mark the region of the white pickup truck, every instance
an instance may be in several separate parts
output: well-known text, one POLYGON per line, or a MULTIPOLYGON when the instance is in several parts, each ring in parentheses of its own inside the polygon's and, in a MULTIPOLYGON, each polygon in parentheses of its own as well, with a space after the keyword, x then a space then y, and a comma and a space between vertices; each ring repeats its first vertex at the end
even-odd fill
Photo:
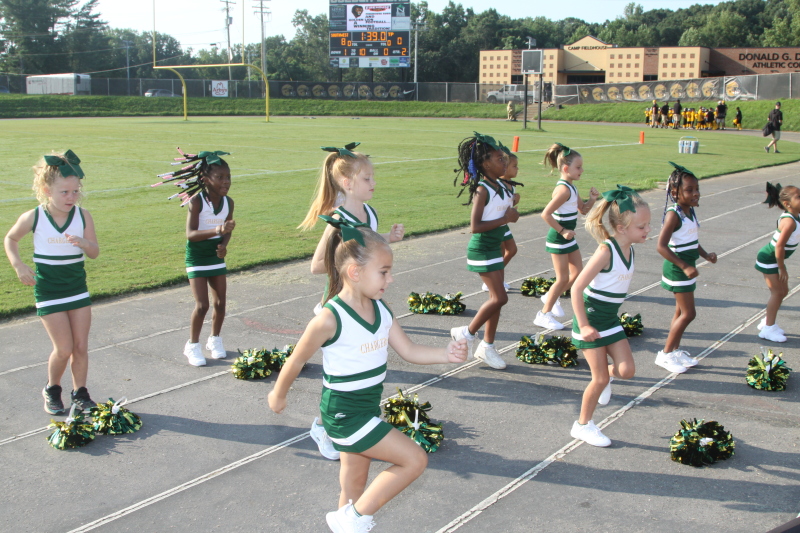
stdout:
MULTIPOLYGON (((506 103, 510 101, 517 103, 522 103, 525 97, 525 85, 521 84, 515 85, 504 85, 500 90, 487 92, 487 102, 492 103, 506 103)), ((529 105, 535 101, 534 87, 529 84, 527 97, 529 105)))

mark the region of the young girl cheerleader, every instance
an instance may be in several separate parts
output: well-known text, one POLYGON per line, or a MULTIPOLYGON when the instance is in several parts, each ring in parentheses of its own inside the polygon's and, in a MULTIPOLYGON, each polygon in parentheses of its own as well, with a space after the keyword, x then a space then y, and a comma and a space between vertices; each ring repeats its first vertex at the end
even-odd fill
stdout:
POLYGON ((84 257, 98 258, 99 250, 93 220, 89 212, 79 206, 82 195, 82 180, 84 176, 78 156, 70 150, 63 154, 46 155, 34 168, 34 189, 40 206, 22 214, 3 240, 5 251, 20 281, 25 285, 33 286, 37 312, 41 319, 53 345, 48 364, 48 381, 42 392, 44 399, 44 411, 56 415, 67 411, 61 399, 61 379, 69 363, 71 369, 73 388, 71 395, 72 404, 85 411, 96 405, 91 399, 86 386, 88 370, 88 339, 91 322, 91 301, 86 282, 84 257), (19 252, 19 242, 27 233, 33 233, 35 271, 22 261, 19 252))
POLYGON ((426 469, 427 461, 426 452, 411 439, 380 419, 380 404, 387 367, 388 345, 407 361, 418 364, 460 363, 466 360, 466 341, 450 342, 446 348, 434 348, 411 342, 382 299, 386 289, 393 280, 391 273, 393 259, 391 249, 382 237, 366 227, 356 227, 346 219, 323 218, 335 228, 328 239, 325 260, 329 281, 329 299, 319 314, 311 320, 268 397, 269 406, 276 413, 284 412, 287 393, 305 363, 321 348, 323 355, 323 391, 320 406, 325 427, 341 457, 340 483, 341 489, 337 510, 326 515, 328 525, 335 533, 368 532, 374 523, 372 517, 381 507, 411 484, 426 469), (370 463, 373 458, 393 464, 367 485, 370 463))
POLYGON ((180 170, 158 176, 166 179, 159 184, 173 181, 184 190, 170 198, 180 197, 189 208, 187 215, 186 232, 187 240, 185 256, 186 271, 196 304, 191 316, 190 337, 183 349, 190 365, 203 367, 206 363, 199 341, 202 326, 209 307, 208 289, 211 289, 213 309, 212 316, 212 330, 205 347, 214 359, 225 359, 226 353, 220 334, 225 315, 227 282, 225 257, 235 223, 233 219, 234 203, 228 195, 231 184, 230 166, 220 156, 229 154, 221 151, 204 151, 197 154, 186 154, 178 150, 182 157, 174 159, 180 164, 189 163, 180 170))
POLYGON ((626 335, 619 322, 618 311, 627 294, 634 270, 634 243, 644 243, 650 230, 650 210, 648 204, 630 188, 618 185, 617 189, 603 193, 603 198, 587 217, 584 227, 601 244, 574 283, 573 290, 575 294, 582 294, 584 298, 572 297, 572 303, 575 316, 572 335, 574 344, 582 350, 591 370, 591 381, 584 392, 579 419, 572 425, 571 436, 598 447, 609 446, 611 442, 591 420, 597 404, 606 405, 611 398, 611 382, 613 378, 631 379, 635 372, 635 365, 626 335), (607 212, 612 235, 602 221, 607 212))
POLYGON ((696 286, 695 279, 699 274, 695 266, 698 257, 702 257, 711 263, 716 263, 717 257, 715 253, 707 253, 699 243, 698 238, 699 222, 694 210, 699 204, 700 193, 698 180, 694 174, 684 167, 669 162, 676 169, 670 174, 667 186, 667 201, 665 208, 662 229, 658 239, 657 250, 664 258, 661 287, 675 294, 676 308, 670 327, 668 336, 663 350, 658 352, 655 363, 671 372, 684 373, 688 367, 694 367, 698 361, 690 356, 688 351, 679 349, 679 345, 685 330, 696 316, 694 293, 696 286), (667 209, 670 200, 674 204, 667 209))
POLYGON ((589 212, 599 195, 597 189, 591 187, 589 200, 584 202, 579 195, 574 183, 579 180, 583 172, 582 157, 578 152, 556 142, 546 152, 543 163, 560 172, 560 178, 552 194, 551 200, 540 215, 550 227, 546 240, 546 251, 551 253, 556 279, 547 294, 542 297, 543 309, 537 313, 534 324, 547 329, 560 330, 565 327, 554 317, 564 317, 564 312, 559 301, 560 295, 570 288, 581 271, 583 263, 575 235, 578 213, 585 214, 589 212))
POLYGON ((456 341, 466 339, 470 355, 477 331, 485 324, 484 338, 473 355, 495 369, 502 369, 507 366, 493 345, 502 307, 509 301, 504 285, 504 258, 501 244, 506 234, 508 223, 518 221, 519 215, 513 204, 513 198, 498 179, 506 173, 507 160, 501 144, 492 137, 475 132, 475 136, 464 139, 458 146, 458 158, 459 168, 454 172, 464 174, 460 196, 466 188, 469 194, 467 205, 472 204, 470 227, 473 234, 467 248, 467 270, 478 273, 489 292, 489 299, 481 306, 469 325, 451 328, 451 337, 456 341))
POLYGON ((800 189, 794 186, 783 187, 779 184, 773 185, 767 182, 767 201, 769 207, 780 206, 786 211, 777 220, 777 229, 773 235, 771 241, 758 252, 755 268, 763 273, 770 295, 767 305, 765 318, 758 324, 759 337, 774 342, 786 342, 786 337, 783 330, 777 325, 776 318, 783 300, 789 292, 788 283, 788 273, 784 262, 793 254, 800 242, 800 189))
MULTIPOLYGON (((516 207, 520 199, 520 195, 516 191, 516 186, 522 186, 524 184, 514 181, 518 173, 518 157, 514 154, 506 147, 499 143, 502 149, 506 155, 507 163, 505 174, 499 178, 498 183, 505 189, 505 193, 512 199, 512 207, 516 207)), ((518 250, 517 246, 510 228, 506 225, 502 243, 503 260, 504 266, 508 265, 510 261, 516 254, 518 250)), ((503 284, 506 291, 510 289, 509 283, 504 282, 503 284)), ((489 290, 487 285, 484 283, 481 288, 485 292, 489 290)))
MULTIPOLYGON (((376 211, 365 202, 372 199, 376 183, 374 177, 374 168, 367 155, 353 151, 360 143, 354 142, 347 144, 344 148, 322 147, 324 151, 330 152, 326 158, 319 176, 314 198, 310 209, 299 228, 303 230, 309 230, 314 227, 320 215, 331 216, 354 224, 361 223, 366 225, 373 231, 378 232, 378 217, 376 211)), ((320 418, 315 418, 310 430, 311 437, 317 444, 321 454, 331 460, 338 460, 340 455, 327 435, 320 418)), ((326 274, 325 258, 328 242, 335 229, 331 226, 327 226, 316 248, 311 264, 311 274, 326 274)), ((404 224, 393 224, 389 233, 381 236, 390 243, 401 241, 404 236, 404 224)), ((320 312, 324 303, 329 300, 327 284, 322 299, 314 310, 315 315, 320 312)))

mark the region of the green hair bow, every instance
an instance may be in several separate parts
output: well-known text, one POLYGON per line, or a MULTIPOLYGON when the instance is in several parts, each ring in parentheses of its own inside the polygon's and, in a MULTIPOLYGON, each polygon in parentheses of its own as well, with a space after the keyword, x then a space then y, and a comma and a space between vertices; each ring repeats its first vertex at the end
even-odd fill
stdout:
POLYGON ((330 216, 320 215, 319 218, 323 220, 333 227, 341 230, 342 234, 342 242, 346 242, 355 239, 361 246, 365 246, 365 244, 362 233, 356 228, 363 227, 369 227, 369 224, 358 222, 355 223, 343 218, 337 219, 330 216))
POLYGON ((219 156, 224 155, 230 155, 230 153, 223 151, 202 151, 196 156, 202 159, 205 159, 207 165, 221 165, 221 160, 219 156))
POLYGON ((502 150, 501 145, 499 145, 497 141, 492 137, 488 135, 484 135, 474 131, 474 134, 476 141, 487 145, 495 150, 502 150))
POLYGON ((634 190, 626 186, 617 185, 617 189, 604 192, 602 195, 605 200, 609 202, 615 202, 619 207, 620 213, 627 211, 636 212, 634 197, 636 193, 634 190))
POLYGON ((512 154, 511 150, 501 142, 498 141, 499 146, 501 151, 503 151, 506 155, 511 156, 512 154))
POLYGON ((322 151, 333 152, 338 152, 340 156, 347 156, 352 158, 356 158, 356 155, 351 151, 361 144, 360 142, 351 142, 342 148, 332 147, 321 147, 322 151))
POLYGON ((67 150, 63 157, 59 156, 49 155, 44 156, 45 163, 49 166, 53 166, 57 167, 63 177, 75 176, 82 180, 85 177, 84 173, 79 165, 81 161, 77 155, 71 150, 67 150))
POLYGON ((566 157, 567 156, 569 156, 571 152, 571 148, 570 148, 566 146, 561 143, 556 142, 555 144, 562 148, 562 150, 561 154, 566 157))
POLYGON ((684 173, 689 174, 694 176, 695 175, 693 172, 686 168, 673 162, 669 161, 670 166, 671 165, 677 170, 684 173))

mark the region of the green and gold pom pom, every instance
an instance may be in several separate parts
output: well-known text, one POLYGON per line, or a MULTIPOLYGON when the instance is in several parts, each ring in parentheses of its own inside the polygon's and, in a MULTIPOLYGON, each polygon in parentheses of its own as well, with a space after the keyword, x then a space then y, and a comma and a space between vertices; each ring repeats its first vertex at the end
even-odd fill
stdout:
POLYGON ((261 349, 250 349, 240 352, 240 356, 236 358, 231 367, 231 371, 236 378, 246 380, 267 378, 273 372, 270 367, 271 361, 271 352, 263 348, 261 349))
POLYGON ((544 333, 534 337, 524 336, 520 340, 516 355, 519 360, 528 364, 546 364, 559 365, 564 368, 570 367, 578 365, 577 354, 577 349, 572 342, 570 338, 563 336, 555 336, 548 339, 544 339, 544 333))
POLYGON ((428 401, 421 405, 417 395, 409 396, 404 395, 402 390, 398 389, 398 395, 388 399, 384 407, 384 414, 387 422, 411 438, 428 453, 435 452, 439 447, 444 437, 441 424, 432 423, 427 413, 431 409, 431 405, 428 401))
POLYGON ((409 310, 416 314, 425 314, 456 315, 460 314, 467 308, 460 300, 463 292, 459 292, 454 295, 448 294, 444 296, 437 294, 427 292, 422 295, 412 292, 408 298, 408 302, 409 310))
POLYGON ((627 337, 632 337, 641 335, 643 332, 643 326, 640 313, 633 316, 627 313, 623 313, 620 317, 620 322, 627 337))
POLYGON ((96 433, 114 435, 133 433, 141 429, 142 425, 141 418, 124 407, 128 399, 124 397, 116 402, 111 397, 107 402, 98 404, 90 410, 93 420, 93 426, 96 433))
POLYGON ((295 345, 285 345, 282 349, 274 348, 269 354, 269 359, 267 364, 272 373, 280 371, 286 362, 287 359, 293 352, 295 345))
POLYGON ((719 460, 727 459, 734 455, 735 442, 731 434, 724 430, 723 426, 716 422, 693 419, 693 421, 681 420, 681 429, 670 439, 670 454, 673 461, 697 467, 701 467, 712 464, 719 460))
MULTIPOLYGON (((521 285, 520 291, 523 296, 540 297, 548 292, 555 281, 555 278, 532 277, 524 280, 521 285)), ((570 297, 571 293, 571 289, 567 289, 561 296, 564 297, 570 297)))
POLYGON ((84 420, 84 413, 74 405, 71 409, 69 417, 62 422, 51 420, 50 428, 55 428, 53 432, 47 437, 49 444, 54 448, 61 450, 76 448, 84 446, 95 439, 95 430, 92 424, 84 420))
POLYGON ((774 355, 771 349, 763 348, 760 355, 754 356, 749 362, 746 377, 747 384, 752 387, 759 390, 776 391, 781 391, 785 390, 788 378, 792 369, 788 367, 782 357, 783 354, 774 355))

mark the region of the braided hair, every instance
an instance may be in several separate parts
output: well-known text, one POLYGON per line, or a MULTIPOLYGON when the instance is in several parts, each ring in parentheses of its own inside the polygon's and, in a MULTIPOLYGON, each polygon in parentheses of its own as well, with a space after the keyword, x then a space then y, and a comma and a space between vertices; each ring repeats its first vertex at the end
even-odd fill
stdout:
POLYGON ((229 154, 225 152, 201 152, 197 154, 186 154, 177 146, 177 150, 182 156, 175 158, 173 165, 186 165, 178 170, 156 176, 164 179, 150 187, 155 187, 175 180, 174 184, 183 190, 167 198, 172 199, 178 197, 182 200, 181 207, 186 205, 201 192, 206 192, 206 187, 204 179, 214 167, 220 167, 229 168, 227 162, 218 156, 229 154))
POLYGON ((453 170, 458 175, 454 179, 454 186, 458 186, 459 175, 463 173, 463 178, 461 182, 461 189, 456 197, 461 196, 466 189, 469 194, 469 198, 468 202, 462 205, 470 205, 477 190, 480 180, 485 177, 483 169, 483 163, 490 158, 493 152, 499 148, 493 138, 475 133, 477 135, 463 139, 458 146, 458 163, 459 167, 453 170))
MULTIPOLYGON (((666 197, 663 216, 662 217, 662 223, 663 225, 670 200, 677 205, 678 199, 678 192, 682 186, 684 178, 690 177, 699 180, 690 170, 683 168, 676 168, 670 175, 666 187, 666 197)), ((699 221, 697 218, 693 207, 690 207, 690 214, 699 226, 699 221)))
POLYGON ((789 186, 783 187, 778 183, 773 185, 767 181, 766 188, 767 197, 764 203, 767 203, 769 208, 779 206, 786 209, 786 205, 791 199, 793 194, 795 194, 798 188, 794 186, 789 186))

